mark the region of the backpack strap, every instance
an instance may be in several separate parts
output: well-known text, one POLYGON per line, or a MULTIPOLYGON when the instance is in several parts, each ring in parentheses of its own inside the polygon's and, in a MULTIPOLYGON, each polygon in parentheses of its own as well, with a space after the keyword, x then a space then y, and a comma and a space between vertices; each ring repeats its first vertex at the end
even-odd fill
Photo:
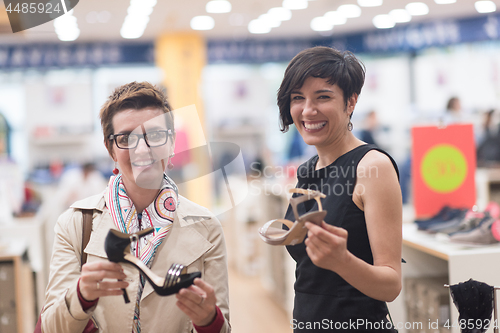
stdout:
POLYGON ((81 267, 87 260, 87 253, 83 252, 88 243, 89 242, 92 230, 93 210, 91 209, 82 209, 83 220, 82 227, 82 234, 81 261, 81 267))

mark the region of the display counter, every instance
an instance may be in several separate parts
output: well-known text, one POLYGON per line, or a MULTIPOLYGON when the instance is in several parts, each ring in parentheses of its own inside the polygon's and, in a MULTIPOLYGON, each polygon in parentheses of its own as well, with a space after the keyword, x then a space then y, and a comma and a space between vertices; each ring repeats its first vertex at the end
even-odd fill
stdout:
MULTIPOLYGON (((500 268, 498 264, 500 260, 500 245, 482 246, 471 247, 449 242, 443 237, 419 231, 414 223, 404 223, 403 228, 403 248, 402 255, 407 263, 402 265, 403 280, 409 278, 448 277, 448 284, 452 285, 472 279, 494 286, 500 286, 500 268)), ((394 323, 408 323, 408 318, 405 309, 405 285, 403 282, 403 289, 399 297, 389 305, 394 323)), ((451 316, 449 324, 457 326, 458 320, 458 312, 450 297, 449 298, 451 316)), ((452 327, 451 332, 456 333, 460 332, 459 327, 452 327)), ((429 323, 423 322, 424 328, 429 323)), ((493 332, 492 327, 486 332, 493 332)), ((407 332, 404 328, 400 332, 407 332)))

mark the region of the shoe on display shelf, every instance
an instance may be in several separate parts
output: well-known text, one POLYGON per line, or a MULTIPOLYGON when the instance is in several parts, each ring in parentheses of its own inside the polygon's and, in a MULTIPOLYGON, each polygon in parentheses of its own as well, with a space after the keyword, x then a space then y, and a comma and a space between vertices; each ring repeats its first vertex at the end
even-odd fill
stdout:
POLYGON ((457 219, 462 219, 465 215, 468 209, 458 208, 452 208, 448 206, 444 206, 435 216, 425 220, 415 220, 419 230, 426 230, 432 226, 439 223, 448 222, 457 219))
POLYGON ((451 242, 464 244, 471 245, 490 245, 500 243, 493 235, 492 230, 492 226, 497 220, 491 217, 487 218, 484 218, 479 225, 475 228, 469 231, 465 232, 458 232, 448 237, 451 242))

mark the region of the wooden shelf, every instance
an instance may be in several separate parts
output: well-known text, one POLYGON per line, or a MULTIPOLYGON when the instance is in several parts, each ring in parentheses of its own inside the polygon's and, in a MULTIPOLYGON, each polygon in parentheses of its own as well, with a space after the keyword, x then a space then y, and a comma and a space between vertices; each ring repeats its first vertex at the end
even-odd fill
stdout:
POLYGON ((0 329, 1 332, 9 332, 30 333, 34 331, 36 318, 35 309, 35 299, 33 277, 33 273, 27 259, 27 244, 20 242, 11 242, 9 243, 3 243, 0 252, 0 290, 9 291, 15 291, 5 298, 1 297, 4 302, 0 303, 0 318, 1 316, 0 329))

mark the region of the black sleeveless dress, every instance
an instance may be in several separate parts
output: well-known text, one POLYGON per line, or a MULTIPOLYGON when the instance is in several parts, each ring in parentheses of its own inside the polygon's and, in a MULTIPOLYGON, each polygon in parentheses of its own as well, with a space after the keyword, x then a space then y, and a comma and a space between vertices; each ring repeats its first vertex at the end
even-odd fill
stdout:
MULTIPOLYGON (((292 326, 295 332, 316 332, 339 331, 394 332, 386 318, 388 310, 385 302, 376 300, 365 295, 353 287, 337 274, 331 271, 320 268, 314 265, 306 253, 304 243, 286 247, 293 259, 297 262, 296 269, 295 295, 292 326)), ((300 166, 297 171, 298 182, 296 187, 318 190, 328 196, 322 200, 323 208, 328 212, 325 218, 326 223, 346 229, 348 233, 347 248, 351 253, 368 263, 373 265, 373 258, 367 231, 364 213, 354 203, 352 199, 359 161, 371 150, 377 150, 387 155, 398 173, 397 164, 388 154, 372 145, 366 144, 355 148, 341 156, 329 166, 316 171, 314 170, 318 159, 317 155, 300 166)), ((310 200, 298 206, 299 215, 318 208, 315 200, 310 200)), ((289 220, 296 221, 290 205, 284 217, 289 220)), ((364 170, 366 175, 371 171, 373 176, 376 169, 364 170)))

